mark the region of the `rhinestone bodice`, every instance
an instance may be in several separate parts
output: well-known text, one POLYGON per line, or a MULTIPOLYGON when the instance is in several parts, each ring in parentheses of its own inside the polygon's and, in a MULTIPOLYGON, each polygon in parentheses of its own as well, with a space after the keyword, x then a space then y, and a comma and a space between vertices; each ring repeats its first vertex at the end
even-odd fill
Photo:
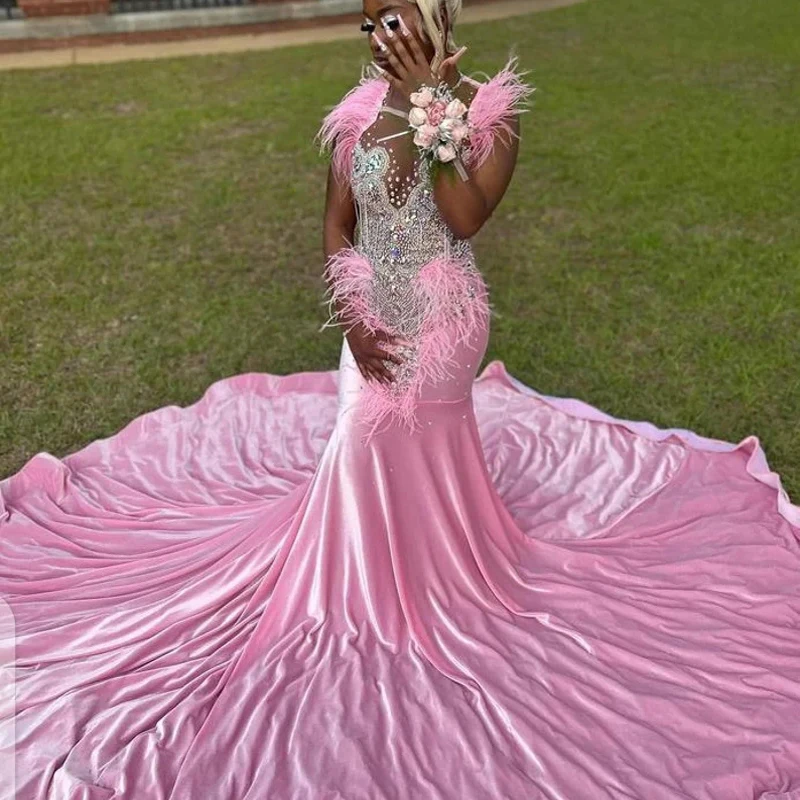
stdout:
MULTIPOLYGON (((339 184, 350 184, 356 219, 353 242, 332 252, 327 258, 324 274, 329 318, 320 330, 332 324, 348 327, 345 336, 360 326, 359 334, 389 333, 381 347, 401 360, 382 359, 393 379, 385 381, 363 373, 358 410, 366 428, 365 445, 387 417, 404 424, 411 432, 420 430, 416 411, 426 388, 453 377, 466 349, 485 339, 493 313, 488 286, 477 267, 470 241, 456 237, 438 208, 433 190, 445 176, 433 180, 431 168, 414 143, 407 113, 390 105, 390 83, 380 78, 362 79, 326 116, 319 131, 320 144, 331 151, 331 174, 339 184), (406 342, 395 342, 398 333, 406 342)), ((483 84, 467 77, 459 98, 468 106, 469 138, 464 151, 464 166, 474 174, 491 154, 495 136, 511 134, 510 121, 521 109, 521 102, 532 90, 518 78, 512 59, 502 71, 483 84)))
POLYGON ((376 122, 354 146, 351 183, 357 214, 355 247, 368 259, 374 270, 373 291, 373 306, 388 324, 408 335, 413 335, 424 310, 418 307, 418 298, 410 288, 411 282, 424 265, 441 256, 457 259, 466 270, 477 271, 470 241, 456 238, 442 217, 434 200, 428 163, 417 155, 409 135, 389 139, 386 146, 377 143, 376 133, 392 132, 380 114, 376 122))

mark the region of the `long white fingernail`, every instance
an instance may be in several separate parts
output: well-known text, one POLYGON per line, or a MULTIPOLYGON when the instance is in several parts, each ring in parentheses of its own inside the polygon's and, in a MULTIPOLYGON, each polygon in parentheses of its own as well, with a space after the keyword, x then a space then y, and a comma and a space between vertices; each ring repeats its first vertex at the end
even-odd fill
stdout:
POLYGON ((406 37, 410 36, 410 31, 407 27, 401 15, 398 13, 398 19, 403 33, 406 37))

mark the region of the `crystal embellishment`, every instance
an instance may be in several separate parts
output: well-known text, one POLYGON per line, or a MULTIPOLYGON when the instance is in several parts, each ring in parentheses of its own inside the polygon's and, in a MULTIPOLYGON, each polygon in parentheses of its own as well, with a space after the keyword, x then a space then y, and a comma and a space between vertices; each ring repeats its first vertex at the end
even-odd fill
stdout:
POLYGON ((464 268, 479 275, 470 241, 456 238, 442 218, 429 187, 430 177, 427 162, 421 159, 418 164, 417 182, 411 187, 403 203, 398 207, 391 202, 385 179, 391 165, 390 152, 380 144, 366 149, 359 141, 354 148, 351 184, 357 209, 356 249, 366 257, 375 271, 373 283, 373 308, 388 326, 395 328, 404 336, 413 336, 418 330, 424 310, 417 301, 411 285, 419 270, 427 263, 444 255, 463 264, 464 268))
POLYGON ((375 433, 381 420, 390 414, 412 428, 417 428, 416 401, 424 382, 441 380, 453 364, 452 357, 459 343, 468 341, 477 326, 487 324, 491 309, 486 285, 475 261, 470 240, 457 238, 444 220, 434 199, 429 162, 420 156, 410 137, 396 136, 380 112, 353 145, 350 184, 356 212, 355 240, 341 261, 333 261, 341 279, 338 290, 343 298, 352 293, 352 308, 360 308, 369 318, 369 326, 381 327, 408 340, 408 344, 388 344, 386 348, 402 359, 400 365, 387 359, 384 363, 395 378, 389 384, 369 379, 363 386, 362 414, 369 430, 366 441, 375 433))

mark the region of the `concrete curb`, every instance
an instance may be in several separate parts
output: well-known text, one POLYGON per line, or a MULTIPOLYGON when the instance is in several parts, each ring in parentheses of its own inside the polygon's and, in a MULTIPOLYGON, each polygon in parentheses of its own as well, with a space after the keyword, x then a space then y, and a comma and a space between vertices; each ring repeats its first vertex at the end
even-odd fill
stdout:
POLYGON ((289 19, 305 19, 361 12, 361 0, 289 0, 285 2, 199 9, 153 11, 21 19, 0 23, 0 40, 19 39, 58 39, 67 37, 154 31, 200 27, 243 25, 289 19))
MULTIPOLYGON (((244 31, 223 36, 128 44, 89 45, 6 53, 0 53, 0 70, 47 68, 72 65, 109 63, 256 50, 265 50, 305 44, 358 38, 361 34, 352 22, 334 22, 329 17, 322 25, 288 30, 248 33, 244 31)), ((121 22, 127 26, 154 25, 179 19, 186 26, 220 25, 220 19, 245 12, 252 16, 258 11, 270 9, 286 14, 307 14, 311 5, 319 8, 322 3, 328 16, 331 8, 338 8, 342 14, 353 13, 352 8, 361 9, 361 0, 299 0, 277 5, 226 8, 178 12, 151 12, 121 15, 117 17, 147 17, 146 22, 138 19, 121 22)), ((586 0, 496 0, 463 8, 458 24, 468 24, 528 14, 576 4, 586 0)), ((65 37, 65 20, 24 20, 26 25, 34 25, 42 30, 57 28, 59 38, 65 37)), ((71 25, 87 24, 85 18, 71 18, 71 25)), ((21 21, 1 22, 0 29, 8 25, 18 25, 21 21)), ((112 16, 103 15, 103 20, 113 20, 112 16)), ((95 20, 87 23, 97 26, 99 22, 95 20)))

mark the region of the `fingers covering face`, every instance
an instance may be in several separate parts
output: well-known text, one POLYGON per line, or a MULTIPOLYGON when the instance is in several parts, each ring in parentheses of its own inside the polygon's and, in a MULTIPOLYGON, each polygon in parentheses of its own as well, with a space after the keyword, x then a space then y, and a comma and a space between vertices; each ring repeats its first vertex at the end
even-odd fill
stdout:
POLYGON ((414 72, 417 67, 425 67, 428 63, 417 36, 406 26, 401 16, 398 15, 402 36, 392 35, 391 31, 387 29, 385 38, 379 36, 376 30, 372 34, 378 47, 385 56, 394 71, 401 78, 410 73, 414 72))

